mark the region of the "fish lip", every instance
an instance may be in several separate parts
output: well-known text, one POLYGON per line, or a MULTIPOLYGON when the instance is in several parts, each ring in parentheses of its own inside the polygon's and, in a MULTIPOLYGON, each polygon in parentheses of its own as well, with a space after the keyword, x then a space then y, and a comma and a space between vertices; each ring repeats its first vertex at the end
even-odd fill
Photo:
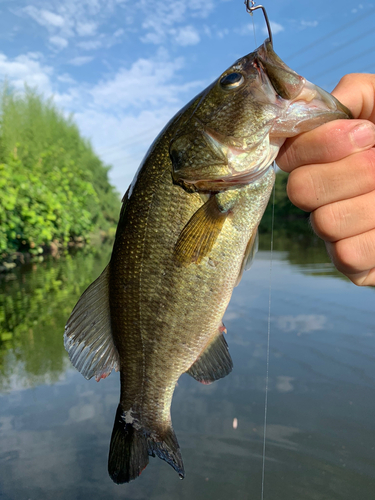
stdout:
POLYGON ((268 79, 275 91, 277 96, 285 101, 289 101, 289 107, 301 102, 301 105, 309 107, 310 111, 317 117, 324 115, 330 115, 332 119, 345 118, 353 118, 352 113, 332 95, 319 87, 310 82, 286 65, 277 55, 274 51, 269 39, 267 39, 258 49, 256 58, 262 72, 268 79))
POLYGON ((272 163, 262 168, 250 171, 237 175, 232 175, 214 179, 201 179, 198 181, 189 181, 183 180, 184 184, 192 185, 198 192, 217 192, 224 191, 228 189, 233 189, 256 182, 264 176, 273 166, 273 161, 272 163))

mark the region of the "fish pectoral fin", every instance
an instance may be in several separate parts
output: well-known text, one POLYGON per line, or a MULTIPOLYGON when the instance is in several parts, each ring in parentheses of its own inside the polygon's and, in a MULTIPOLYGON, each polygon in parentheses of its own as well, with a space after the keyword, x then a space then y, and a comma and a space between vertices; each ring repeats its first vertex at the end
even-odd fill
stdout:
POLYGON ((176 243, 174 250, 174 255, 176 259, 180 264, 187 265, 194 263, 199 264, 204 257, 208 255, 217 239, 219 235, 229 211, 221 211, 217 202, 216 196, 212 196, 208 201, 197 210, 188 222, 182 231, 176 243))
POLYGON ((219 334, 208 346, 189 369, 187 373, 198 381, 204 384, 209 384, 216 380, 224 377, 232 371, 233 363, 229 352, 227 343, 222 332, 226 331, 223 325, 219 330, 219 334))
POLYGON ((108 472, 113 481, 118 484, 126 483, 137 478, 149 463, 149 456, 157 456, 168 463, 174 468, 181 478, 184 478, 184 469, 180 450, 176 436, 171 426, 159 437, 159 434, 143 428, 139 422, 135 426, 133 422, 127 422, 126 415, 119 404, 116 415, 111 440, 108 461, 108 472))
POLYGON ((251 236, 246 248, 243 259, 242 264, 235 284, 235 288, 240 283, 242 276, 244 272, 250 269, 256 253, 257 253, 259 244, 259 235, 257 227, 251 236))
POLYGON ((73 365, 88 379, 95 376, 97 381, 108 376, 114 368, 117 372, 120 365, 117 350, 113 342, 109 304, 109 264, 103 272, 86 290, 82 295, 73 310, 65 327, 64 344, 73 365))

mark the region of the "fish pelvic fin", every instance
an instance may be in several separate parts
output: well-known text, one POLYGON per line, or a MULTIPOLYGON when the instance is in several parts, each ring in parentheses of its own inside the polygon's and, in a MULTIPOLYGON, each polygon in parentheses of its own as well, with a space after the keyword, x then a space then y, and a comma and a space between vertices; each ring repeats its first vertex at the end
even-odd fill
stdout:
POLYGON ((113 341, 112 335, 109 302, 109 264, 102 273, 86 290, 82 295, 73 310, 65 327, 64 344, 73 365, 88 379, 95 377, 97 381, 108 376, 114 368, 117 372, 120 366, 118 353, 113 341))
POLYGON ((232 371, 233 363, 228 349, 228 345, 223 335, 223 332, 227 332, 223 324, 219 329, 218 335, 214 339, 206 348, 189 369, 187 373, 198 381, 204 384, 209 384, 227 375, 232 371))
POLYGON ((137 478, 147 466, 149 462, 149 456, 157 456, 172 466, 179 475, 181 479, 184 478, 184 468, 181 454, 177 439, 171 426, 160 439, 158 434, 140 427, 139 424, 124 412, 120 404, 117 409, 111 440, 108 461, 108 471, 110 476, 115 483, 120 484, 129 482, 137 478))
POLYGON ((256 254, 258 250, 259 242, 259 236, 258 229, 255 229, 253 233, 250 238, 245 251, 243 261, 236 281, 235 288, 239 284, 242 278, 244 271, 249 270, 252 264, 256 254))

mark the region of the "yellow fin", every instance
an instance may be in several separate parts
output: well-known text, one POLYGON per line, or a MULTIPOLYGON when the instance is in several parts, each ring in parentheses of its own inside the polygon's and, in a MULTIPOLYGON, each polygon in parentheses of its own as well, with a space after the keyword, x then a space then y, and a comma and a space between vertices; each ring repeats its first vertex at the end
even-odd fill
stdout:
POLYGON ((174 253, 176 260, 185 266, 191 263, 195 263, 199 264, 204 257, 209 254, 222 228, 228 213, 220 211, 217 203, 216 196, 212 196, 208 201, 197 210, 182 231, 175 246, 174 253))

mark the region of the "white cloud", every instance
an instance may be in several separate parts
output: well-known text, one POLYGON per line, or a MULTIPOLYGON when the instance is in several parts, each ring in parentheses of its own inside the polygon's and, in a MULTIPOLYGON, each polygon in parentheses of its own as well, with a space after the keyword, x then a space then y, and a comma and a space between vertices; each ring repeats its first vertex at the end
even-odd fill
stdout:
POLYGON ((192 10, 194 16, 199 17, 205 18, 211 13, 214 8, 214 1, 212 0, 190 0, 188 3, 189 8, 192 10))
POLYGON ((200 37, 197 31, 194 27, 190 26, 186 26, 184 27, 183 27, 178 30, 174 30, 175 32, 171 32, 171 34, 175 34, 175 40, 179 45, 183 46, 194 45, 200 42, 200 37))
POLYGON ((95 50, 101 47, 103 42, 100 40, 92 40, 90 41, 79 42, 77 45, 77 46, 85 50, 95 50))
POLYGON ((79 56, 74 58, 69 61, 69 64, 76 66, 81 66, 90 62, 94 59, 93 58, 92 56, 79 56))
POLYGON ((44 66, 37 60, 35 53, 20 55, 13 59, 8 59, 6 55, 0 53, 0 73, 4 78, 8 78, 10 82, 15 88, 20 90, 24 88, 25 82, 32 87, 37 87, 38 91, 44 92, 50 95, 52 91, 51 81, 50 78, 53 72, 52 66, 44 66))
POLYGON ((235 29, 234 32, 239 35, 244 36, 248 36, 253 33, 254 29, 257 31, 257 25, 253 25, 252 23, 247 23, 235 29))
POLYGON ((218 30, 216 33, 217 37, 219 38, 223 38, 229 34, 229 29, 225 28, 222 30, 218 30))
POLYGON ((175 103, 179 101, 179 95, 193 87, 199 86, 200 82, 193 82, 177 85, 171 83, 175 74, 183 65, 183 58, 178 58, 173 61, 167 59, 163 53, 159 51, 159 55, 155 58, 147 59, 138 59, 129 69, 121 68, 113 78, 101 82, 92 88, 91 94, 96 104, 110 108, 116 105, 116 108, 139 107, 146 105, 150 105, 160 107, 167 103, 175 103))
POLYGON ((69 74, 65 73, 66 74, 59 75, 57 78, 57 80, 63 83, 71 84, 75 84, 76 82, 69 74))
POLYGON ((165 35, 172 33, 181 33, 181 43, 176 40, 181 45, 189 45, 199 43, 199 36, 197 31, 190 26, 186 27, 178 27, 178 24, 186 22, 189 16, 205 18, 214 9, 214 2, 211 0, 191 0, 187 2, 183 0, 163 0, 153 2, 151 10, 147 0, 141 0, 140 3, 144 13, 145 19, 142 26, 146 33, 141 38, 142 42, 149 43, 160 44, 169 38, 165 35))
POLYGON ((78 22, 76 26, 76 30, 79 36, 87 36, 94 35, 97 29, 97 24, 93 22, 78 22))
POLYGON ((300 24, 303 28, 308 27, 315 27, 319 25, 318 21, 306 21, 302 20, 300 23, 300 24))
MULTIPOLYGON (((273 35, 275 35, 280 32, 283 31, 284 31, 284 27, 280 24, 276 22, 270 21, 271 30, 273 35)), ((262 31, 263 34, 268 35, 268 31, 267 26, 263 26, 262 31)))
POLYGON ((123 29, 120 29, 116 30, 113 34, 114 37, 118 37, 124 34, 124 30, 123 29))
POLYGON ((49 38, 50 43, 54 45, 56 48, 61 49, 62 49, 68 46, 68 42, 65 38, 58 36, 53 36, 49 38))
POLYGON ((64 27, 64 18, 61 16, 45 9, 37 9, 35 6, 29 5, 22 10, 25 12, 41 25, 48 28, 55 27, 64 27))

